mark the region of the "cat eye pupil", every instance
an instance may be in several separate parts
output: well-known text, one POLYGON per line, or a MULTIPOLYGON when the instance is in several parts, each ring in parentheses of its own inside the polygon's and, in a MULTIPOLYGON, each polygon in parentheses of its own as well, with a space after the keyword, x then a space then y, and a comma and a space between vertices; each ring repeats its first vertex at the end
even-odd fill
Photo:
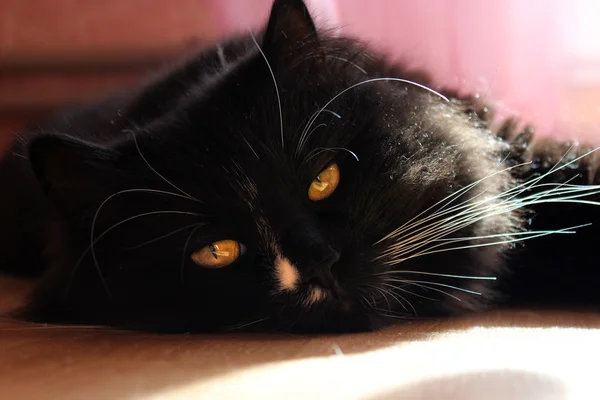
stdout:
POLYGON ((315 201, 320 201, 330 196, 336 189, 339 183, 340 176, 338 164, 331 164, 315 177, 310 186, 308 192, 309 199, 315 201))
POLYGON ((220 268, 228 266, 241 257, 246 252, 246 247, 242 244, 234 240, 222 240, 212 243, 195 252, 191 255, 191 259, 197 264, 203 267, 210 268, 220 268))
POLYGON ((318 180, 314 186, 314 188, 317 190, 322 191, 326 190, 329 185, 328 183, 323 183, 319 181, 318 180))
POLYGON ((211 253, 215 259, 218 259, 217 250, 214 244, 212 244, 208 246, 210 250, 211 253))

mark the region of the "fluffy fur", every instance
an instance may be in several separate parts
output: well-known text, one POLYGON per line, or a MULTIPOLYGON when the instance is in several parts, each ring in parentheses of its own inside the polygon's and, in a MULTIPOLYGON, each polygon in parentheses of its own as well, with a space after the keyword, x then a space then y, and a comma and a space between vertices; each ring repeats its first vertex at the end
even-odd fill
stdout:
POLYGON ((595 154, 577 159, 591 149, 576 145, 534 141, 530 130, 518 134, 510 122, 494 134, 483 106, 450 93, 433 93, 425 76, 389 62, 359 42, 318 32, 301 0, 276 0, 264 33, 235 38, 192 55, 144 85, 95 103, 69 110, 23 134, 0 166, 0 182, 9 194, 0 216, 3 269, 39 275, 37 289, 20 316, 39 321, 98 324, 166 332, 239 330, 344 331, 373 329, 399 319, 453 315, 505 304, 523 305, 527 302, 599 304, 594 246, 598 231, 594 226, 582 227, 576 235, 555 231, 598 221, 594 203, 598 193, 595 154), (248 249, 237 262, 223 269, 204 269, 189 259, 192 252, 223 238, 237 240, 248 249), (306 191, 319 172, 335 161, 339 165, 341 182, 331 197, 317 203, 308 199, 306 191))

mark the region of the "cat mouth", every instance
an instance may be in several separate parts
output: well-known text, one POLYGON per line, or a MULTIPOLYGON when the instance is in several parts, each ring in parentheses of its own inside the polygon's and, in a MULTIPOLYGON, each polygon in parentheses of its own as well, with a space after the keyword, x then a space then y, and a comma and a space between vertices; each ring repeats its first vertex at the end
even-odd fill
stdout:
POLYGON ((305 292, 303 303, 305 306, 309 307, 327 302, 331 305, 335 305, 339 307, 343 310, 350 310, 350 300, 347 293, 339 284, 335 283, 325 286, 321 284, 311 282, 307 282, 305 292))

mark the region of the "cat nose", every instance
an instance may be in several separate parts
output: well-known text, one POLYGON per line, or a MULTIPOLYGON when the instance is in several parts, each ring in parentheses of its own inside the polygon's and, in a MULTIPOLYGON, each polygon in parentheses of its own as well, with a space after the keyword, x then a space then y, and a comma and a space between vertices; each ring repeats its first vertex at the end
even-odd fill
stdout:
POLYGON ((305 278, 307 282, 321 287, 321 288, 330 290, 336 297, 339 291, 339 285, 332 271, 333 266, 340 258, 340 254, 329 246, 329 251, 326 258, 323 259, 309 268, 305 278))
POLYGON ((323 265, 327 265, 330 271, 332 265, 339 261, 340 257, 340 253, 337 251, 332 247, 328 245, 326 245, 326 250, 322 251, 321 252, 322 258, 315 263, 316 264, 323 265))

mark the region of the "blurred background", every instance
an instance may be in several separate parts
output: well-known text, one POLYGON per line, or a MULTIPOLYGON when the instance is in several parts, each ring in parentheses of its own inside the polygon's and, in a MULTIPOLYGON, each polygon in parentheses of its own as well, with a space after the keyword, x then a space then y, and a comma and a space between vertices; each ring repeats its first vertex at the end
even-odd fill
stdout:
MULTIPOLYGON (((534 124, 540 134, 591 141, 600 144, 600 3, 596 0, 513 0, 496 1, 466 0, 308 0, 309 6, 321 25, 337 28, 337 32, 357 36, 408 64, 424 68, 434 76, 437 88, 450 87, 465 93, 475 93, 498 109, 503 116, 516 115, 526 122, 534 124)), ((0 149, 7 144, 15 131, 28 121, 63 105, 87 99, 134 82, 161 63, 173 58, 186 47, 207 45, 234 32, 256 29, 266 20, 271 0, 0 0, 0 149)))

